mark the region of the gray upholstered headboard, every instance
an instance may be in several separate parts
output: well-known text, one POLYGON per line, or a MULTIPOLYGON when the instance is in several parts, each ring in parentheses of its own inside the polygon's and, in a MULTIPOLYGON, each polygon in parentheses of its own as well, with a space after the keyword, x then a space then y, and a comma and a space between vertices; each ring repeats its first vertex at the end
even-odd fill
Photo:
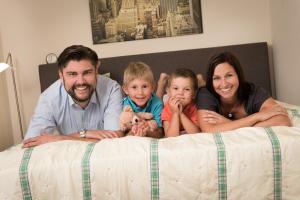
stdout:
MULTIPOLYGON (((123 73, 126 66, 133 61, 142 61, 151 66, 156 79, 162 71, 168 73, 174 70, 175 68, 184 67, 192 69, 197 73, 201 73, 205 76, 208 61, 211 56, 217 53, 225 51, 229 51, 238 57, 244 70, 245 76, 248 81, 253 82, 260 85, 270 92, 274 97, 274 91, 272 91, 270 73, 268 49, 267 43, 264 42, 260 43, 254 43, 219 47, 185 50, 166 52, 155 53, 135 55, 117 57, 105 58, 101 59, 100 73, 110 73, 111 78, 116 80, 122 85, 123 73)), ((57 68, 56 64, 44 64, 39 66, 39 71, 41 87, 41 91, 45 90, 46 88, 58 78, 57 68)))

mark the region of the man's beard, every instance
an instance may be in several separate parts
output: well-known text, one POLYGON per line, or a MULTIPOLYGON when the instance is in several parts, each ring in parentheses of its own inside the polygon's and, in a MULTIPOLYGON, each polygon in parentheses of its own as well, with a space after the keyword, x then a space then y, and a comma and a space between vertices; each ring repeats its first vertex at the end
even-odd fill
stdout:
POLYGON ((74 85, 67 91, 70 96, 71 96, 74 101, 81 103, 88 101, 89 101, 93 93, 94 89, 91 85, 87 84, 76 84, 78 85, 74 85), (86 98, 82 99, 84 98, 80 98, 76 95, 75 90, 78 87, 87 87, 87 89, 89 90, 89 94, 86 98))

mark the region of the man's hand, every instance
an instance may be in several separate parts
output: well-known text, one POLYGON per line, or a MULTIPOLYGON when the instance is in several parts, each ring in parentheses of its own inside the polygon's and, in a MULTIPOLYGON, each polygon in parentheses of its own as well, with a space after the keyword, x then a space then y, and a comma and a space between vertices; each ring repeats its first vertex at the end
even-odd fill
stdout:
POLYGON ((122 137, 123 135, 121 131, 102 130, 88 130, 86 133, 86 138, 89 139, 93 139, 100 140, 104 139, 115 138, 122 137))
POLYGON ((85 141, 96 142, 103 139, 123 137, 125 135, 120 131, 119 131, 99 130, 88 130, 86 133, 86 138, 80 138, 79 132, 68 135, 51 135, 53 134, 44 133, 39 136, 32 138, 23 141, 23 148, 26 148, 41 145, 46 143, 58 141, 63 140, 80 140, 85 141))
POLYGON ((47 143, 52 142, 63 140, 65 139, 64 136, 60 135, 54 135, 46 133, 44 133, 39 136, 27 139, 28 140, 23 141, 23 148, 33 147, 36 146, 47 143))

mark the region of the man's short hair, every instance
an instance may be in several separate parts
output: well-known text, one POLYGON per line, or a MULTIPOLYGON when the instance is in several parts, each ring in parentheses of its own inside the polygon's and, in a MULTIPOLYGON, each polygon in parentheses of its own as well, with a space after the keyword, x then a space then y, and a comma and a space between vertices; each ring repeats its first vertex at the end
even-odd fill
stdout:
POLYGON ((62 53, 59 56, 57 61, 58 67, 60 71, 67 66, 67 65, 71 60, 76 61, 87 60, 91 61, 92 65, 96 68, 98 64, 99 60, 98 59, 97 53, 91 49, 82 45, 73 45, 64 49, 62 53))
POLYGON ((142 62, 131 62, 127 67, 124 72, 123 81, 123 85, 127 85, 127 84, 135 79, 141 79, 145 80, 150 83, 154 88, 155 86, 154 76, 151 69, 146 63, 142 62))

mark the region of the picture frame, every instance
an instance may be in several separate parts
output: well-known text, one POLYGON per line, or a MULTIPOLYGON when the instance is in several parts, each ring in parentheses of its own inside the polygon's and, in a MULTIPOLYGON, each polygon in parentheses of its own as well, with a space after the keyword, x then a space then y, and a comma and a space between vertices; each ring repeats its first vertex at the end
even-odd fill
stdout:
POLYGON ((170 37, 203 33, 202 22, 201 4, 200 0, 89 0, 90 14, 92 32, 93 44, 98 44, 129 41, 159 38, 170 37))

